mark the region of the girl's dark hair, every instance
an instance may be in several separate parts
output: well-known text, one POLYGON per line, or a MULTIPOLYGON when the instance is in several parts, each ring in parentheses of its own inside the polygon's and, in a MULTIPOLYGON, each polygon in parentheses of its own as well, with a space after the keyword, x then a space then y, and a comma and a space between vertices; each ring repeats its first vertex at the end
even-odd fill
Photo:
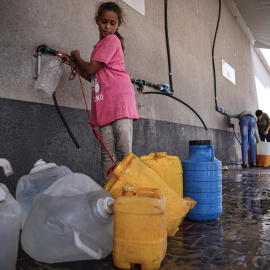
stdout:
MULTIPOLYGON (((96 12, 95 17, 97 23, 100 17, 103 13, 105 11, 112 11, 116 13, 118 17, 118 22, 120 26, 123 22, 124 24, 124 14, 122 8, 119 6, 114 2, 102 2, 104 3, 100 3, 98 7, 96 12)), ((124 39, 120 34, 117 29, 115 33, 115 34, 119 39, 121 43, 122 48, 123 52, 125 48, 124 43, 124 39)))

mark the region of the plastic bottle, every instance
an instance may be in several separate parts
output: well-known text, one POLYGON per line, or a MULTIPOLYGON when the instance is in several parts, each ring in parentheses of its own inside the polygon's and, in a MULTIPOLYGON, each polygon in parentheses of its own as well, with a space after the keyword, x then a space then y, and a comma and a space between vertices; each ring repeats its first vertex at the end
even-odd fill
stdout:
POLYGON ((71 173, 59 179, 46 190, 38 195, 29 214, 22 231, 21 239, 21 243, 24 250, 29 256, 40 262, 51 263, 84 260, 102 259, 111 253, 113 245, 113 224, 112 209, 114 200, 110 194, 88 176, 78 173, 71 173))
POLYGON ((21 228, 23 228, 29 212, 36 197, 39 193, 45 190, 50 186, 57 180, 62 177, 73 172, 67 167, 65 166, 58 166, 54 163, 47 163, 40 159, 34 164, 34 168, 30 171, 29 175, 26 175, 20 178, 17 184, 16 193, 16 198, 22 208, 21 228))
POLYGON ((0 269, 7 270, 16 270, 16 265, 18 249, 19 238, 20 228, 21 208, 19 204, 9 192, 7 188, 4 184, 0 184, 0 269))
POLYGON ((34 90, 37 91, 40 96, 45 97, 51 97, 53 93, 54 93, 61 76, 63 71, 62 70, 63 63, 61 61, 58 57, 53 57, 45 62, 37 79, 34 86, 34 90))

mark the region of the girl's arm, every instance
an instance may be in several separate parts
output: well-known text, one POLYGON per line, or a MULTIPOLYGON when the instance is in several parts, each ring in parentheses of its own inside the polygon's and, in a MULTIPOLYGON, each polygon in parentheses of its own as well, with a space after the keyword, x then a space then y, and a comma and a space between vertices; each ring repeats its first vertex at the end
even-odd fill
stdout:
POLYGON ((103 63, 102 62, 92 61, 88 62, 82 59, 78 50, 76 50, 71 52, 71 56, 76 60, 76 64, 78 64, 80 71, 80 75, 85 79, 89 81, 91 81, 91 75, 94 74, 103 63))
POLYGON ((62 60, 65 64, 69 65, 73 68, 75 68, 76 64, 78 64, 79 68, 80 75, 85 79, 89 81, 91 81, 91 75, 95 73, 99 67, 104 63, 100 62, 94 61, 87 62, 82 59, 78 50, 76 50, 71 52, 71 56, 77 61, 72 61, 69 56, 65 53, 63 52, 59 52, 58 55, 61 56, 62 60))

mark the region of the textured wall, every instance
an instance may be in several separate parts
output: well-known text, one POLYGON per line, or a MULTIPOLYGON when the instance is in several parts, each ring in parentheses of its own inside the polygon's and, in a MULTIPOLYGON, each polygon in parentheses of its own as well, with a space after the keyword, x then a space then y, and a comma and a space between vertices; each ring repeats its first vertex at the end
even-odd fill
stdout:
MULTIPOLYGON (((0 43, 1 47, 0 56, 0 132, 0 157, 9 159, 16 171, 16 175, 10 177, 13 189, 19 176, 28 173, 36 160, 43 157, 46 161, 69 166, 72 170, 89 174, 98 182, 100 177, 100 164, 99 147, 92 134, 88 121, 78 79, 69 82, 70 69, 65 66, 63 75, 57 87, 57 100, 74 131, 76 137, 80 138, 84 147, 81 152, 77 151, 56 114, 52 99, 39 97, 33 90, 37 66, 37 60, 33 55, 39 45, 46 44, 53 49, 69 52, 73 49, 80 50, 82 57, 88 60, 93 46, 98 42, 99 34, 93 17, 98 0, 45 0, 41 1, 31 0, 18 1, 12 0, 1 0, 0 19, 1 28, 0 43)), ((191 110, 173 99, 156 95, 143 95, 135 89, 138 111, 141 119, 135 125, 134 152, 139 155, 168 150, 168 154, 177 154, 182 160, 188 153, 188 139, 212 139, 219 159, 225 162, 237 162, 240 158, 240 147, 233 134, 226 126, 225 116, 215 112, 215 103, 212 64, 212 46, 218 15, 218 0, 169 0, 168 5, 168 20, 173 78, 175 92, 174 96, 181 99, 195 109, 202 118, 208 128, 207 133, 203 128, 201 122, 191 110)), ((256 110, 258 106, 255 77, 267 88, 270 84, 270 78, 253 48, 222 0, 222 7, 220 23, 216 41, 215 54, 218 105, 224 107, 227 112, 236 113, 245 109, 256 110), (221 58, 236 70, 236 86, 221 75, 221 58)), ((126 14, 126 24, 120 27, 120 33, 124 36, 126 45, 125 58, 126 67, 131 77, 139 78, 154 83, 169 84, 164 24, 164 0, 145 0, 145 17, 121 1, 117 0, 126 14)), ((84 80, 84 85, 90 109, 90 84, 84 80)), ((51 56, 43 55, 41 61, 45 61, 51 56)))
MULTIPOLYGON (((5 30, 0 37, 1 46, 0 79, 1 84, 0 97, 51 104, 52 100, 39 97, 33 90, 34 81, 32 77, 36 75, 37 59, 32 56, 38 46, 44 44, 48 45, 53 49, 70 52, 71 49, 79 49, 84 59, 89 59, 92 47, 98 40, 99 36, 97 27, 94 21, 94 16, 97 0, 80 0, 75 2, 70 0, 46 1, 24 0, 23 3, 14 0, 2 0, 0 14, 1 27, 5 30)), ((211 50, 218 16, 218 0, 213 0, 169 0, 168 5, 168 22, 171 52, 173 78, 176 97, 180 98, 191 106, 202 116, 208 127, 220 129, 227 129, 223 116, 215 112, 215 108, 211 50)), ((257 110, 257 101, 254 75, 258 77, 264 84, 269 85, 269 75, 265 70, 258 57, 227 7, 223 0, 220 23, 216 41, 215 53, 218 105, 224 107, 227 111, 236 112, 246 109, 257 110), (221 57, 235 69, 236 75, 236 86, 221 75, 221 57)), ((118 0, 126 15, 126 24, 120 27, 120 31, 124 37, 126 46, 125 59, 127 70, 132 77, 140 78, 153 83, 168 83, 168 69, 164 25, 164 1, 154 0, 146 0, 146 16, 141 15, 122 1, 118 0)), ((142 96, 136 90, 137 102, 145 106, 139 107, 139 113, 142 117, 198 126, 202 125, 194 114, 185 107, 176 107, 173 100, 168 99, 157 96, 142 96)), ((83 101, 78 80, 70 82, 68 78, 70 69, 66 66, 61 80, 57 88, 59 104, 63 106, 77 108, 84 108, 83 101)), ((89 90, 89 83, 84 81, 84 87, 89 90)), ((43 55, 43 62, 50 56, 43 55)))

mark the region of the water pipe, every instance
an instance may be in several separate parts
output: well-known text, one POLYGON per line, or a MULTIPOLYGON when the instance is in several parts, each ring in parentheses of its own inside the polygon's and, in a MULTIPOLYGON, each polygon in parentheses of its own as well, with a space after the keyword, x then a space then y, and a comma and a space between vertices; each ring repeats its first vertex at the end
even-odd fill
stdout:
POLYGON ((224 108, 218 106, 217 97, 217 93, 216 78, 215 63, 214 59, 214 55, 215 43, 218 29, 220 20, 221 8, 221 0, 219 0, 219 12, 218 17, 217 24, 214 37, 212 48, 212 63, 213 69, 214 85, 215 101, 215 105, 216 111, 220 112, 221 113, 226 115, 228 114, 224 109, 224 108))
POLYGON ((3 167, 4 172, 6 176, 8 176, 12 174, 13 174, 13 170, 9 161, 3 158, 0 158, 0 167, 3 167))
MULTIPOLYGON (((37 47, 37 55, 33 55, 38 57, 38 65, 37 78, 40 73, 41 69, 41 54, 44 53, 48 53, 53 55, 57 55, 59 52, 48 47, 50 46, 46 45, 41 45, 37 47)), ((53 100, 57 111, 60 117, 68 132, 72 140, 78 149, 79 150, 81 150, 81 148, 77 141, 76 140, 63 115, 58 105, 56 97, 54 91, 53 96, 53 100)), ((70 56, 69 57, 74 61, 75 59, 70 56)))
POLYGON ((164 92, 172 95, 173 93, 170 91, 169 86, 170 85, 162 84, 156 84, 149 82, 146 81, 141 79, 131 79, 131 82, 137 84, 138 86, 137 90, 142 91, 144 90, 144 85, 155 88, 156 89, 162 91, 160 92, 164 92))
MULTIPOLYGON (((48 53, 54 55, 56 55, 60 52, 55 50, 54 50, 49 47, 50 46, 43 44, 45 45, 41 45, 37 47, 37 54, 33 56, 37 56, 38 60, 37 75, 37 77, 40 73, 41 69, 41 54, 43 53, 47 54, 48 53)), ((73 57, 69 56, 74 62, 76 60, 73 57)))
POLYGON ((168 0, 165 0, 164 3, 164 8, 165 12, 164 10, 165 16, 165 28, 166 42, 167 52, 168 62, 169 76, 170 86, 170 90, 172 93, 174 92, 173 85, 172 77, 171 66, 170 49, 169 44, 168 27, 167 18, 167 4, 168 0))
POLYGON ((195 113, 202 123, 206 131, 207 129, 207 128, 204 122, 197 112, 191 107, 187 104, 181 100, 177 98, 172 95, 166 94, 168 93, 156 92, 146 92, 142 91, 143 94, 157 94, 167 96, 172 98, 185 105, 186 106, 195 113))
POLYGON ((146 82, 145 80, 137 79, 131 79, 131 82, 137 84, 138 86, 137 90, 144 94, 158 94, 168 96, 178 101, 186 106, 194 112, 198 117, 204 126, 204 127, 207 131, 207 128, 205 124, 202 119, 194 109, 187 104, 181 100, 173 96, 173 94, 169 91, 168 86, 164 85, 149 83, 151 82, 146 82), (162 92, 145 92, 144 89, 144 85, 149 86, 161 91, 162 92))

